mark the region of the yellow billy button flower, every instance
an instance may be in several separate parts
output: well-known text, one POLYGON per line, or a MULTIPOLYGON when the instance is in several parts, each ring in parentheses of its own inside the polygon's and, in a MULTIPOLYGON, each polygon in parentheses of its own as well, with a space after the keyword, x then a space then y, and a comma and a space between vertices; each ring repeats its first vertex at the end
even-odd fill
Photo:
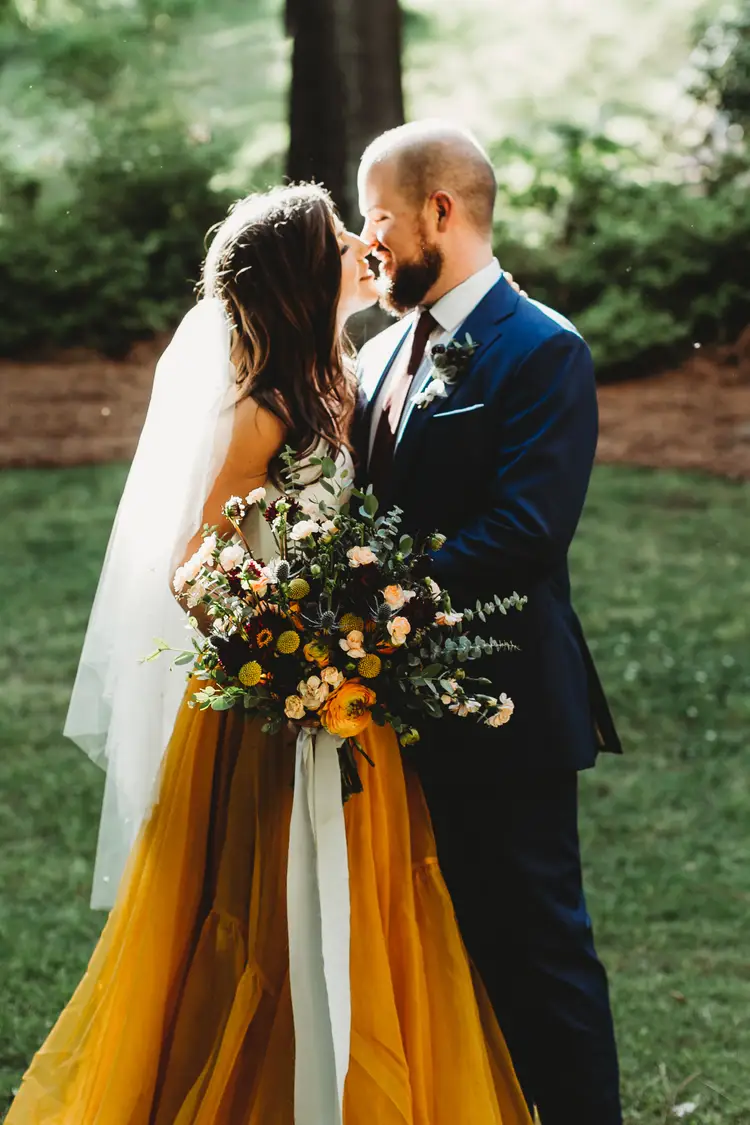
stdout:
POLYGON ((382 665, 381 658, 374 654, 368 654, 359 661, 357 668, 359 675, 366 679, 371 679, 377 677, 381 671, 382 665))
POLYGON ((310 592, 310 587, 308 582, 304 578, 298 577, 291 580, 288 587, 290 597, 296 601, 306 597, 310 592))
POLYGON ((243 665, 239 672, 238 677, 240 681, 244 686, 251 687, 255 686, 260 682, 263 673, 261 665, 256 661, 252 661, 243 665))
POLYGON ((353 631, 363 631, 364 627, 364 622, 362 618, 352 613, 346 613, 341 617, 339 624, 340 631, 347 634, 353 631))
POLYGON ((287 630, 279 635, 276 644, 276 648, 279 653, 285 655, 290 655, 297 651, 300 645, 300 638, 298 633, 293 630, 287 630))

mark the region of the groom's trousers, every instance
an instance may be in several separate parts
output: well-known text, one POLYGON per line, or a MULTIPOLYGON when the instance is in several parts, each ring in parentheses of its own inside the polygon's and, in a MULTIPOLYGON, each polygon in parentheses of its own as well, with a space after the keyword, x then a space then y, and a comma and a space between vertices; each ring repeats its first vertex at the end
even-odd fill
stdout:
POLYGON ((480 774, 467 786, 465 777, 457 785, 455 769, 438 769, 428 756, 417 762, 434 827, 439 859, 467 950, 483 980, 502 1029, 527 1101, 537 1107, 543 1125, 622 1125, 617 1056, 605 971, 596 954, 583 892, 577 822, 577 774, 569 770, 528 772, 504 769, 487 784, 480 774))

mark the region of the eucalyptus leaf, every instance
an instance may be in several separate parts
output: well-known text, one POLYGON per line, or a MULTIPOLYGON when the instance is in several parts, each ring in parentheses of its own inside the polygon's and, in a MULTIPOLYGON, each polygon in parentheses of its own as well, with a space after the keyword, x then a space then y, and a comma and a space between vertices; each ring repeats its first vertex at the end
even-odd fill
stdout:
POLYGON ((225 711, 231 709, 234 705, 234 701, 231 697, 225 696, 219 696, 212 699, 210 705, 213 710, 218 711, 225 711))

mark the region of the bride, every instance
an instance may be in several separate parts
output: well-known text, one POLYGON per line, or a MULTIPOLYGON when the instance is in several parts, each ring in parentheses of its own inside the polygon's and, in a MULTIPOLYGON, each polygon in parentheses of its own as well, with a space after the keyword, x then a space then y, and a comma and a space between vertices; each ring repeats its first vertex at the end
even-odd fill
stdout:
MULTIPOLYGON (((258 723, 236 713, 192 710, 182 674, 167 662, 139 663, 160 636, 179 646, 188 619, 169 587, 176 567, 194 553, 205 524, 230 532, 220 508, 230 496, 281 488, 280 456, 287 445, 295 449, 306 486, 302 501, 323 495, 306 458, 326 448, 344 480, 353 471, 348 436, 357 392, 342 333, 346 320, 378 299, 365 244, 343 228, 324 189, 302 184, 239 201, 216 233, 203 268, 203 300, 187 315, 158 366, 149 413, 113 528, 65 731, 108 769, 93 904, 113 908, 82 982, 31 1064, 9 1113, 6 1125, 338 1125, 529 1125, 530 1118, 490 1004, 467 958, 437 862, 430 822, 418 782, 404 766, 393 731, 371 726, 361 740, 377 768, 367 771, 364 791, 344 807, 352 915, 348 981, 351 1016, 346 1087, 325 1121, 313 1112, 315 1075, 303 1062, 319 1053, 314 1035, 295 1035, 287 918, 287 865, 294 786, 294 748, 288 736, 263 734, 258 723)), ((244 530, 256 552, 267 559, 274 545, 255 507, 244 530)))

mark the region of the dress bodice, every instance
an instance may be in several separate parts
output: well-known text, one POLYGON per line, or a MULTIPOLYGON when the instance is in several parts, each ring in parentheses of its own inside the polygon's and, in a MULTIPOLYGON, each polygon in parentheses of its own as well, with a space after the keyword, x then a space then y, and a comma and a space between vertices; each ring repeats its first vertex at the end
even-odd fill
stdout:
MULTIPOLYGON (((299 480, 304 485, 298 497, 303 507, 315 508, 322 501, 331 506, 343 503, 348 497, 354 477, 353 460, 348 450, 342 449, 335 459, 336 476, 330 481, 337 493, 341 490, 341 497, 336 498, 323 488, 319 466, 310 464, 308 459, 302 459, 297 466, 299 480)), ((257 506, 253 506, 249 511, 242 525, 243 534, 256 557, 267 561, 277 553, 277 547, 270 527, 257 506)), ((280 498, 282 493, 270 480, 266 485, 266 499, 269 504, 280 498)), ((313 456, 326 456, 329 450, 320 446, 313 456)))

